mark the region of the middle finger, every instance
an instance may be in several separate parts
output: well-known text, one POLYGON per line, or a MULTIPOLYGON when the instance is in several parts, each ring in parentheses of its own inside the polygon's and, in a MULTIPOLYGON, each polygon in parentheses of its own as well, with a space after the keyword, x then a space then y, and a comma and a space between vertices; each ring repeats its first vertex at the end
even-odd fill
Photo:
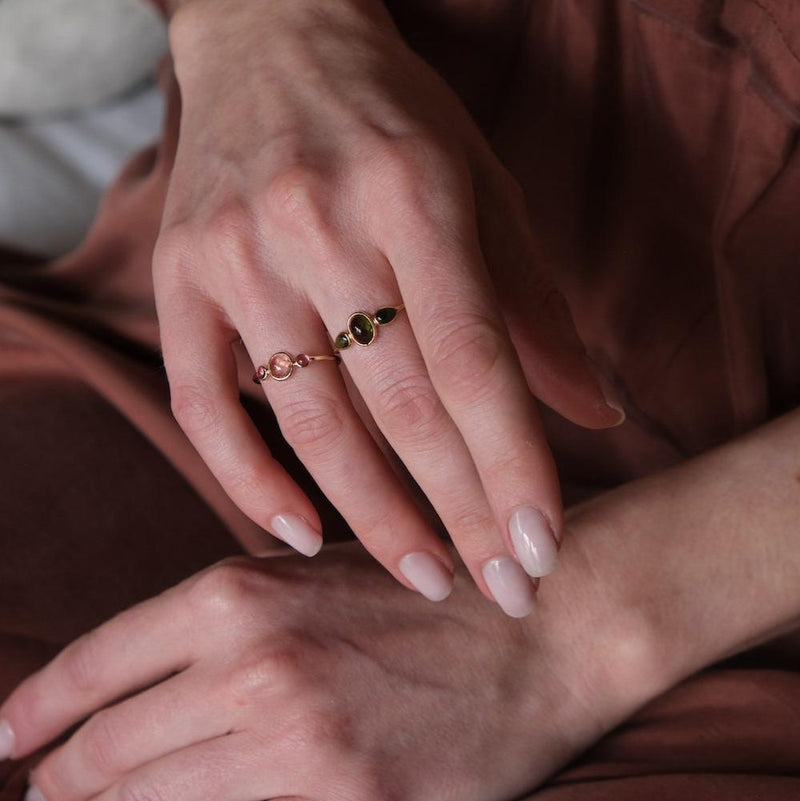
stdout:
POLYGON ((508 551, 504 539, 497 526, 477 469, 464 439, 436 393, 404 311, 399 310, 391 321, 381 326, 379 310, 395 310, 402 301, 390 265, 380 253, 375 251, 355 264, 351 261, 334 282, 317 282, 320 292, 315 301, 338 344, 339 332, 344 330, 350 344, 342 350, 341 357, 380 429, 433 505, 455 542, 471 574, 487 596, 497 601, 508 614, 525 615, 531 610, 535 587, 519 565, 509 556, 502 556, 504 572, 490 587, 483 568, 508 551), (364 312, 363 318, 354 320, 353 313, 364 312), (356 324, 345 331, 349 319, 356 324), (330 286, 336 286, 336 293, 328 291, 330 286))

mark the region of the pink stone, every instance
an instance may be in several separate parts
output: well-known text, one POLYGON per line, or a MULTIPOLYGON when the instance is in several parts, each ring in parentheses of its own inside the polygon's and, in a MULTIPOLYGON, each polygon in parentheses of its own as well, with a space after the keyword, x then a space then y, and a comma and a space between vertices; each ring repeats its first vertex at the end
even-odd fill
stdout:
POLYGON ((296 363, 301 367, 307 367, 310 362, 310 358, 305 354, 300 353, 296 358, 296 363))
POLYGON ((262 365, 257 368, 256 373, 258 380, 263 381, 268 377, 268 373, 267 368, 262 365))
POLYGON ((269 371, 272 377, 278 380, 284 380, 291 376, 294 367, 292 357, 288 354, 284 352, 275 353, 270 359, 269 364, 269 371))

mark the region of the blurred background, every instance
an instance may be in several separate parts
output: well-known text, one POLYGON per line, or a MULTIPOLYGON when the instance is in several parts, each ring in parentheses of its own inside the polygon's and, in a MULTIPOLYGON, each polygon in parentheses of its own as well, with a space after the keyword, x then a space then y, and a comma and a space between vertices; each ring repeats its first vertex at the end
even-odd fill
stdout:
POLYGON ((157 138, 163 112, 162 101, 154 82, 155 72, 167 49, 166 25, 155 9, 145 0, 0 0, 0 247, 48 256, 62 255, 80 243, 94 217, 101 194, 131 154, 157 138))

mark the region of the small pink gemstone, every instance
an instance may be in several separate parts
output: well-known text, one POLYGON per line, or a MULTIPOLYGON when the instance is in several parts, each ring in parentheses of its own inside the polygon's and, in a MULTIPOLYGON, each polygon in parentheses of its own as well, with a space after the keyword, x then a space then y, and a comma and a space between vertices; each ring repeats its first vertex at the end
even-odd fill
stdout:
POLYGON ((310 364, 310 359, 307 354, 300 353, 296 358, 296 363, 301 367, 306 367, 310 364))
POLYGON ((269 362, 269 369, 271 376, 277 380, 283 380, 289 377, 293 371, 293 362, 291 356, 284 352, 280 352, 273 355, 269 362))
POLYGON ((257 368, 256 373, 258 380, 263 381, 268 377, 268 373, 267 368, 262 365, 257 368))

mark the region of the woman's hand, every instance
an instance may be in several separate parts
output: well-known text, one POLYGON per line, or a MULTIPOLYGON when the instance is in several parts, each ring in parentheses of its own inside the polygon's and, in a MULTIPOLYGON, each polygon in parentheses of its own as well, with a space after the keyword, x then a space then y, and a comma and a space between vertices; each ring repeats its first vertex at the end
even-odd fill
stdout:
POLYGON ((461 580, 451 601, 435 607, 405 592, 355 546, 326 549, 318 566, 295 557, 230 560, 121 615, 78 641, 22 684, 0 708, 0 726, 14 735, 13 757, 25 757, 87 717, 82 727, 33 771, 33 782, 47 801, 135 801, 141 799, 240 801, 303 799, 307 801, 505 801, 523 794, 647 701, 703 666, 797 626, 800 619, 800 550, 796 546, 800 501, 797 453, 800 411, 685 465, 616 490, 572 512, 561 570, 539 592, 540 614, 524 621, 511 621, 483 602, 473 584, 461 580))
MULTIPOLYGON (((533 578, 552 571, 563 525, 557 478, 531 392, 581 426, 604 427, 620 423, 623 413, 607 401, 586 360, 565 304, 533 257, 523 198, 452 91, 401 39, 382 4, 373 0, 188 1, 172 20, 173 54, 183 99, 181 134, 153 271, 164 354, 175 416, 228 493, 249 517, 309 556, 321 546, 319 518, 307 497, 272 458, 240 405, 232 345, 241 337, 254 364, 268 366, 272 353, 332 355, 332 340, 347 327, 350 313, 406 305, 389 325, 362 320, 362 333, 380 332, 374 345, 361 347, 357 334, 340 343, 342 364, 388 442, 429 499, 479 586, 511 615, 525 615, 533 606, 533 578), (517 263, 529 304, 535 366, 523 373, 497 303, 488 270, 510 259, 517 263), (491 236, 476 223, 476 204, 490 204, 505 227, 491 236)), ((453 561, 359 416, 335 361, 311 362, 305 370, 281 356, 261 383, 285 436, 360 540, 400 581, 439 601, 451 591, 453 561)))
POLYGON ((253 801, 290 798, 314 801, 509 801, 535 785, 597 735, 603 700, 583 697, 591 688, 577 674, 585 675, 597 629, 580 637, 550 637, 556 629, 508 619, 484 601, 471 583, 462 581, 452 601, 435 607, 400 587, 358 547, 326 549, 315 566, 297 557, 241 558, 227 561, 124 613, 68 647, 54 661, 20 685, 0 710, 16 735, 15 757, 26 756, 88 716, 88 720, 33 771, 30 799, 53 801, 154 801, 253 801))

